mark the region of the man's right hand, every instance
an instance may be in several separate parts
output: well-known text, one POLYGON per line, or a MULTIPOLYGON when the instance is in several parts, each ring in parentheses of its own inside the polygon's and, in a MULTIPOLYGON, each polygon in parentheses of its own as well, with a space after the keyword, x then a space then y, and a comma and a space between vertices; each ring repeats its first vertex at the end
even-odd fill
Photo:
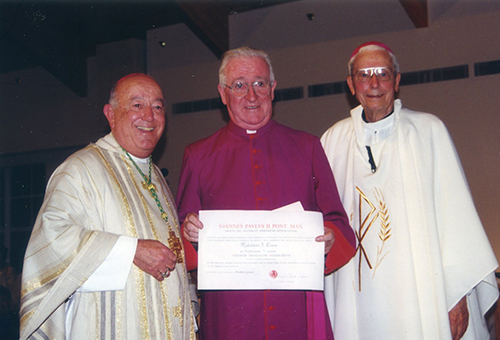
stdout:
POLYGON ((139 239, 137 245, 137 247, 133 263, 142 270, 156 278, 159 281, 163 281, 165 277, 169 277, 166 273, 174 270, 175 268, 177 258, 174 252, 162 243, 155 240, 151 240, 139 239))
POLYGON ((203 224, 199 219, 198 215, 194 213, 188 213, 184 221, 183 226, 183 235, 185 239, 193 243, 197 243, 198 241, 199 230, 203 228, 203 224))

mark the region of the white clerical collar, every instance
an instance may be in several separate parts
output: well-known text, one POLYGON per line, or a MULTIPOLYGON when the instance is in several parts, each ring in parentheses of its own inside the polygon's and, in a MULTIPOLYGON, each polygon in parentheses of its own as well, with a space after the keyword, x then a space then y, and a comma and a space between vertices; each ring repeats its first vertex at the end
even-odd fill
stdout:
POLYGON ((149 162, 149 157, 144 158, 140 158, 133 156, 135 155, 130 154, 131 157, 136 163, 141 164, 148 164, 149 162))
POLYGON ((246 133, 249 134, 256 134, 257 132, 257 130, 246 130, 246 133))
POLYGON ((374 122, 367 123, 363 121, 363 125, 365 136, 365 145, 373 145, 388 137, 392 133, 393 129, 392 128, 394 123, 394 119, 395 115, 392 113, 381 120, 374 122))

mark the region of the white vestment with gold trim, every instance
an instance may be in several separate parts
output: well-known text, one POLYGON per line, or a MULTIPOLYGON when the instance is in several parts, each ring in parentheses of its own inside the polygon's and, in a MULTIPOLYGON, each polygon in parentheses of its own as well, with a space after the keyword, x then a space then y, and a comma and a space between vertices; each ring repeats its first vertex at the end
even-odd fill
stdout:
POLYGON ((155 239, 167 245, 171 231, 180 239, 177 215, 169 189, 159 169, 154 165, 151 180, 157 189, 159 200, 168 217, 168 225, 162 218, 157 204, 148 190, 142 186, 143 179, 114 138, 111 133, 105 137, 72 155, 56 169, 48 184, 44 202, 36 221, 26 252, 23 273, 21 317, 21 338, 48 339, 195 339, 189 280, 184 261, 179 261, 169 277, 161 282, 133 265, 123 290, 112 290, 97 292, 77 291, 103 262, 111 251, 121 235, 139 239, 155 239), (65 323, 67 317, 65 307, 70 298, 72 302, 71 313, 71 334, 66 334, 65 323))
POLYGON ((469 326, 464 339, 489 339, 488 331, 483 317, 498 297, 498 290, 494 274, 497 262, 478 216, 457 154, 447 130, 441 120, 430 114, 415 112, 402 108, 400 100, 396 100, 393 114, 376 123, 365 123, 362 118, 363 107, 359 106, 351 110, 351 117, 339 122, 326 131, 321 140, 333 170, 341 199, 358 239, 357 254, 348 264, 326 279, 325 293, 336 340, 354 340, 451 339, 448 312, 463 296, 467 296, 470 315, 469 326), (372 171, 366 146, 370 146, 376 171, 372 171))

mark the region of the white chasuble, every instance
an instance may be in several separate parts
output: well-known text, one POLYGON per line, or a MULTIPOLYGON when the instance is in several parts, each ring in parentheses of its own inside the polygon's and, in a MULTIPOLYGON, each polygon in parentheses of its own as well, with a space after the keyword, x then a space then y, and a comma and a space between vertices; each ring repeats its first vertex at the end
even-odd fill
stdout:
POLYGON ((123 290, 95 292, 82 292, 77 290, 107 257, 120 235, 141 239, 155 239, 170 247, 169 240, 173 236, 180 239, 177 217, 172 197, 160 170, 153 164, 151 181, 157 190, 159 201, 167 215, 168 223, 162 219, 157 202, 143 184, 144 180, 133 164, 111 134, 70 156, 52 175, 48 185, 44 202, 36 221, 25 257, 23 276, 21 318, 21 338, 46 339, 195 339, 188 275, 185 268, 183 248, 179 248, 179 259, 175 269, 168 278, 160 282, 133 265, 123 290), (70 297, 72 301, 71 334, 65 329, 65 306, 70 297))
POLYGON ((326 278, 325 293, 336 340, 377 339, 389 340, 414 339, 451 339, 448 312, 463 296, 468 296, 470 318, 469 327, 464 339, 489 339, 483 316, 499 296, 493 272, 497 266, 496 260, 478 217, 459 161, 448 133, 441 121, 436 116, 402 109, 400 100, 396 100, 393 114, 381 121, 374 123, 363 123, 361 105, 351 111, 351 117, 336 124, 325 133, 321 140, 333 170, 341 199, 357 238, 357 251, 355 257, 344 267, 326 278))

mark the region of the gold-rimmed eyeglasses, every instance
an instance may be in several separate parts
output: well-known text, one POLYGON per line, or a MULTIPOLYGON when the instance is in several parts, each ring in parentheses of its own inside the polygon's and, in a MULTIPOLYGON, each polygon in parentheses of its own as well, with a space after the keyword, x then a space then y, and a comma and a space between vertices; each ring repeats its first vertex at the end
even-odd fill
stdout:
POLYGON ((229 86, 225 84, 223 85, 230 89, 232 96, 237 98, 245 96, 248 93, 250 85, 251 85, 255 93, 260 96, 265 96, 269 94, 273 83, 265 81, 259 80, 261 81, 255 81, 250 84, 246 82, 238 81, 229 86))
POLYGON ((352 76, 357 82, 368 82, 374 74, 378 79, 380 81, 388 81, 393 78, 394 72, 392 69, 385 67, 371 67, 369 68, 365 68, 357 70, 352 76))

